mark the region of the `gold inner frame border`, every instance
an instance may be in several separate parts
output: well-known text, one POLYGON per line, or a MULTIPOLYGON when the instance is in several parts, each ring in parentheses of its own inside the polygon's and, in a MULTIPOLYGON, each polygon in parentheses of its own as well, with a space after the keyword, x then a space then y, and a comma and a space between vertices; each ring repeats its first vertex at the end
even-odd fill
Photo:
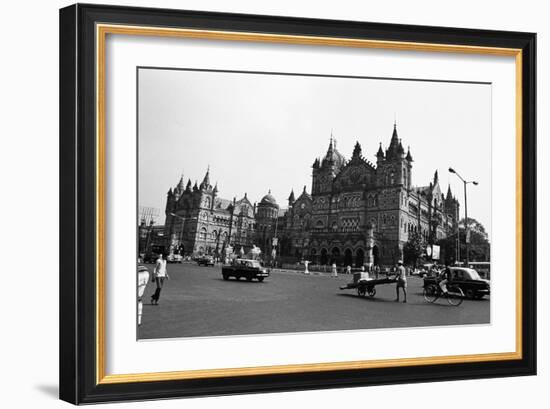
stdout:
POLYGON ((522 177, 522 49, 444 44, 406 42, 360 39, 226 31, 105 24, 96 24, 96 59, 95 63, 96 85, 96 259, 96 384, 115 384, 137 382, 164 381, 275 374, 310 373, 328 371, 429 365, 517 360, 522 359, 522 177), (308 364, 266 366, 124 374, 105 374, 105 367, 105 253, 105 104, 105 43, 108 34, 115 35, 154 36, 178 38, 193 38, 226 41, 239 41, 362 48, 411 51, 478 54, 515 57, 516 75, 515 85, 516 93, 516 295, 516 350, 511 352, 391 359, 359 361, 328 362, 308 364))

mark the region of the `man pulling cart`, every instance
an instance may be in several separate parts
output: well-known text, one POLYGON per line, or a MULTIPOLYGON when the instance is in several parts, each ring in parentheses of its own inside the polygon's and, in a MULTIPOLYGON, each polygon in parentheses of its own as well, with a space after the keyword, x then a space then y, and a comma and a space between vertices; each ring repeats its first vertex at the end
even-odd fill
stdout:
POLYGON ((392 284, 396 283, 397 279, 393 277, 389 278, 372 279, 366 271, 362 271, 353 274, 353 281, 345 285, 340 287, 341 290, 350 289, 356 289, 358 295, 362 297, 366 296, 373 297, 376 295, 376 286, 383 284, 392 284))

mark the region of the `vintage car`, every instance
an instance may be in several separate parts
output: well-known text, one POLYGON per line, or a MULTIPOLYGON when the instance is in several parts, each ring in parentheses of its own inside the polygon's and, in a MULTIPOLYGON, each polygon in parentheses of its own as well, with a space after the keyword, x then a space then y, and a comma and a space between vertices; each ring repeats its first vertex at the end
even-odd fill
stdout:
POLYGON ((203 255, 205 256, 201 256, 196 259, 198 267, 199 266, 214 266, 214 259, 213 257, 208 255, 203 255))
POLYGON ((179 254, 170 254, 172 255, 168 255, 167 260, 168 263, 182 263, 183 261, 183 257, 179 254))
POLYGON ((250 259, 235 259, 232 263, 228 265, 224 265, 222 268, 222 276, 224 280, 228 280, 231 276, 238 280, 242 277, 249 281, 256 279, 261 282, 267 277, 269 277, 269 273, 266 269, 262 267, 259 261, 250 259))
POLYGON ((154 264, 159 257, 160 255, 160 253, 154 252, 149 252, 144 255, 143 260, 142 260, 144 264, 154 264))
MULTIPOLYGON (((460 267, 450 267, 452 280, 452 283, 460 287, 466 297, 472 299, 480 299, 490 294, 490 282, 480 277, 476 270, 470 268, 460 267)), ((424 287, 434 284, 439 281, 439 277, 424 277, 424 287)))

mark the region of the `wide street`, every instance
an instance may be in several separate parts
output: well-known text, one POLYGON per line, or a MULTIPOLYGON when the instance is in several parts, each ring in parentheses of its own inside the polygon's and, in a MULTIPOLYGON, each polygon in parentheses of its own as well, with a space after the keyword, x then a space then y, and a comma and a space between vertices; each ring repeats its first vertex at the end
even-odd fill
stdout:
MULTIPOLYGON (((431 304, 427 303, 422 296, 422 280, 416 277, 408 278, 408 303, 395 302, 395 284, 378 285, 375 298, 357 296, 356 290, 339 290, 340 286, 352 281, 352 276, 341 275, 337 278, 332 278, 327 275, 304 275, 298 272, 276 270, 262 283, 255 281, 235 280, 223 281, 221 274, 221 266, 209 267, 199 267, 194 263, 168 264, 168 271, 171 279, 165 283, 158 306, 149 303, 156 284, 149 282, 144 295, 143 322, 138 331, 138 339, 298 332, 405 327, 490 323, 490 302, 488 298, 480 300, 466 300, 458 307, 451 306, 442 298, 431 304)), ((153 265, 147 265, 149 271, 153 272, 153 265)))

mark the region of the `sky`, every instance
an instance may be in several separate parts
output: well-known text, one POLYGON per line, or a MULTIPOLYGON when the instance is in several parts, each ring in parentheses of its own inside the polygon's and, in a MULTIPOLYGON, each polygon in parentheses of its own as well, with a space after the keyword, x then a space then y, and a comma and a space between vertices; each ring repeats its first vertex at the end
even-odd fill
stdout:
POLYGON ((138 190, 139 206, 159 208, 160 214, 157 223, 163 224, 167 190, 176 185, 183 173, 184 181, 201 182, 208 167, 212 184, 218 183, 219 197, 241 199, 245 193, 252 202, 259 201, 270 189, 280 206, 285 207, 291 190, 298 196, 306 185, 307 192, 311 191, 311 166, 316 158, 325 156, 332 132, 338 150, 349 160, 357 140, 361 144, 363 156, 374 164, 380 141, 384 150, 389 144, 395 122, 405 150, 409 145, 413 159, 412 183, 415 187, 428 185, 437 169, 442 192, 446 193, 448 184, 461 205, 461 218, 464 217, 464 196, 462 182, 447 170, 452 166, 464 179, 478 181, 478 186, 468 185, 468 216, 479 220, 491 233, 491 84, 484 84, 268 74, 155 69, 140 68, 138 80, 138 190))

